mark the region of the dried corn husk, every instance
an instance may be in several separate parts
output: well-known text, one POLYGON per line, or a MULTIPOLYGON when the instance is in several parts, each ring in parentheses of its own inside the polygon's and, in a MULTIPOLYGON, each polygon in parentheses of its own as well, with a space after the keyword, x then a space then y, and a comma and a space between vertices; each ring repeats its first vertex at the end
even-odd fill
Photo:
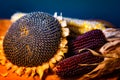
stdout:
POLYGON ((89 49, 87 50, 90 50, 94 55, 104 57, 104 61, 103 61, 100 63, 98 65, 95 69, 90 72, 86 74, 82 77, 77 80, 88 80, 93 79, 97 77, 100 77, 107 74, 111 73, 116 70, 119 70, 120 68, 120 40, 114 40, 114 41, 106 43, 100 50, 100 52, 103 54, 101 55, 94 51, 89 49))
POLYGON ((103 30, 103 32, 108 41, 112 41, 118 39, 120 39, 120 29, 118 28, 105 28, 107 29, 103 30))

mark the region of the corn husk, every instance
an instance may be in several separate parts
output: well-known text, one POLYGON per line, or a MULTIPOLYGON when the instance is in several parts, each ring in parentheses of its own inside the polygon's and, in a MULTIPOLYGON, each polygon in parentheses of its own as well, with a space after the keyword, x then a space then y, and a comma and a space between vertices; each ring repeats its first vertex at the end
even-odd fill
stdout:
POLYGON ((120 62, 120 40, 114 40, 114 41, 106 43, 100 50, 100 51, 102 54, 101 55, 94 51, 89 49, 88 50, 92 52, 94 55, 104 57, 104 61, 103 61, 100 63, 95 65, 98 65, 95 69, 90 72, 86 74, 82 77, 77 80, 89 80, 94 79, 98 77, 100 77, 104 75, 109 74, 115 71, 116 70, 120 70, 120 64, 119 66, 120 62))

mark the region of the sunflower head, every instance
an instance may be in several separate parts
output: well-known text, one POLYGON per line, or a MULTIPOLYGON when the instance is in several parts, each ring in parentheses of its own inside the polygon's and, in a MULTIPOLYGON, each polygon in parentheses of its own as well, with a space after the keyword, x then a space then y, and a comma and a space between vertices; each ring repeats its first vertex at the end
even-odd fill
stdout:
POLYGON ((54 63, 57 61, 59 61, 67 50, 66 49, 67 40, 66 42, 66 36, 62 35, 65 33, 63 31, 65 27, 63 28, 62 28, 60 23, 57 18, 54 17, 46 13, 40 12, 32 12, 34 13, 30 13, 22 17, 12 24, 5 36, 4 40, 3 41, 3 48, 6 59, 13 65, 17 66, 19 68, 30 68, 33 70, 34 67, 36 72, 41 75, 43 74, 44 70, 49 68, 49 65, 51 68, 52 63, 54 63))

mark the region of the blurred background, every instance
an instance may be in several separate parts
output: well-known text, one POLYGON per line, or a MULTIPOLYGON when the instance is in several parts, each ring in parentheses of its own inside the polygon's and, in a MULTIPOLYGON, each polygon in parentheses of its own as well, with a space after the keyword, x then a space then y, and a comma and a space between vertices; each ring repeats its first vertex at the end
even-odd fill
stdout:
POLYGON ((83 19, 100 19, 108 21, 115 25, 115 26, 120 27, 120 1, 118 0, 0 0, 0 19, 9 19, 11 16, 12 15, 17 12, 27 12, 40 11, 49 13, 53 15, 55 13, 53 12, 58 12, 58 14, 62 12, 63 16, 68 17, 83 19))

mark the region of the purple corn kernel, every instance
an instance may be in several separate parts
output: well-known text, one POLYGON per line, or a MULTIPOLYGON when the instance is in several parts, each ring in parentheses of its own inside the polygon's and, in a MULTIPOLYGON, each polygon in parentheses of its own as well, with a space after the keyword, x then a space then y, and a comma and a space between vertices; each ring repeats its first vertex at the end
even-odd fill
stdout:
POLYGON ((84 34, 77 37, 71 44, 71 48, 72 52, 76 54, 76 53, 80 53, 78 52, 80 49, 87 48, 95 50, 98 49, 104 45, 107 41, 102 31, 97 29, 95 30, 94 30, 87 32, 84 34))
POLYGON ((95 56, 90 52, 88 51, 81 54, 78 54, 71 57, 65 59, 61 61, 57 64, 53 70, 55 71, 57 75, 64 78, 78 76, 82 76, 82 75, 87 73, 93 70, 97 65, 85 66, 81 66, 78 64, 89 64, 98 63, 104 60, 103 59, 102 57, 95 56))

